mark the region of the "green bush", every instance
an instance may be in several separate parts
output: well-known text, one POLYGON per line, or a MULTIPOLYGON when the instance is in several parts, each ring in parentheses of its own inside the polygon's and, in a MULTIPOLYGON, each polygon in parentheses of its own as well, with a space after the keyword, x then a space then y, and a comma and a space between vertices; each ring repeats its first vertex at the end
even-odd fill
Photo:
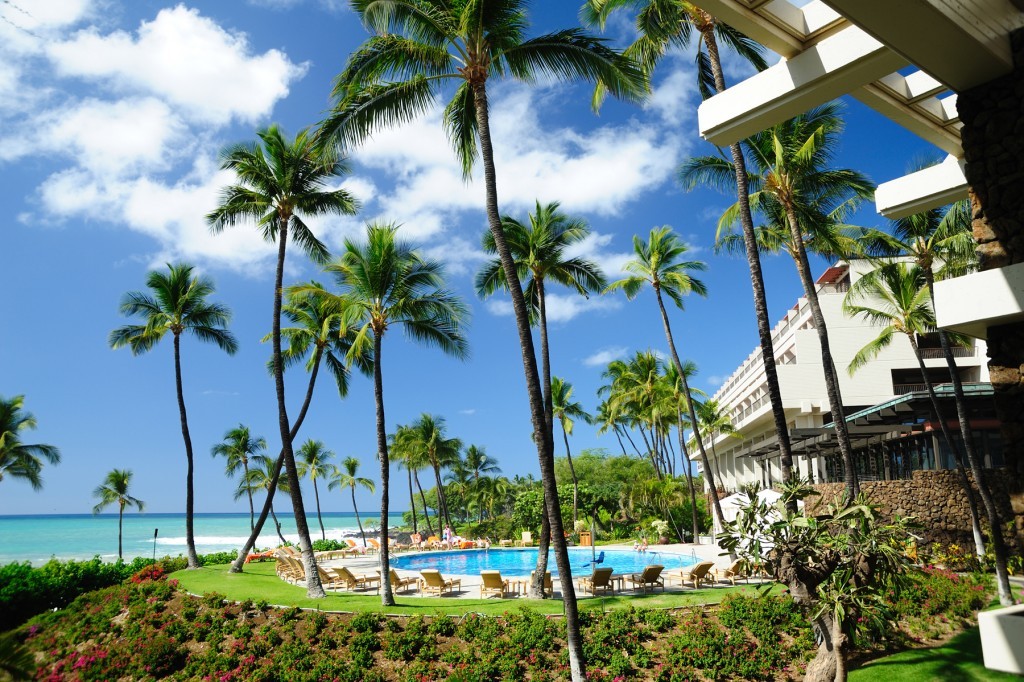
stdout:
POLYGON ((347 548, 348 544, 332 539, 321 539, 313 541, 312 546, 313 551, 317 552, 326 551, 333 551, 347 548))

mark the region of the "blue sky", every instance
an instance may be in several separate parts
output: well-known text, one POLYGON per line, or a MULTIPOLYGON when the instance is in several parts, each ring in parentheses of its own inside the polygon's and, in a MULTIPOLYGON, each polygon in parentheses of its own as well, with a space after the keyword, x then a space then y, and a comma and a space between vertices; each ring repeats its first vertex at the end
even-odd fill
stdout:
MULTIPOLYGON (((143 289, 147 270, 185 259, 216 281, 215 299, 230 306, 241 350, 232 358, 189 337, 182 344, 185 394, 196 457, 197 512, 242 511, 209 448, 240 421, 278 448, 274 386, 264 367, 270 348, 258 340, 270 329, 274 251, 248 225, 211 237, 202 218, 231 177, 217 169, 217 153, 227 143, 252 140, 256 129, 276 121, 292 132, 317 122, 327 106, 331 80, 367 33, 342 0, 252 0, 248 3, 87 0, 14 0, 0 4, 0 179, 5 201, 0 341, 0 396, 23 394, 40 427, 25 439, 60 446, 64 462, 45 469, 42 493, 15 479, 1 482, 0 514, 89 512, 92 490, 112 467, 134 469, 134 492, 154 512, 182 511, 185 463, 175 399, 171 339, 143 357, 109 349, 106 335, 123 321, 116 308, 124 291, 143 289)), ((597 117, 590 111, 587 86, 490 84, 500 210, 523 218, 535 201, 561 201, 564 210, 587 219, 595 233, 581 250, 614 278, 636 235, 666 223, 686 238, 709 267, 705 279, 711 295, 671 314, 681 354, 700 366, 695 386, 711 393, 754 348, 756 333, 745 259, 712 254, 715 223, 731 198, 706 190, 683 193, 673 177, 687 155, 714 153, 698 136, 692 56, 677 53, 661 64, 650 101, 642 107, 609 101, 597 117)), ((317 221, 315 230, 334 250, 374 218, 401 222, 403 236, 446 264, 451 285, 471 306, 470 358, 462 363, 394 334, 385 340, 384 373, 388 430, 428 412, 446 417, 450 434, 487 449, 508 475, 538 472, 513 321, 503 300, 478 301, 471 278, 484 259, 478 244, 484 227, 482 182, 464 184, 434 112, 401 129, 384 132, 354 152, 345 185, 364 205, 357 218, 317 221)), ((575 384, 577 398, 593 410, 605 362, 638 350, 666 345, 652 297, 579 299, 559 290, 550 302, 553 371, 575 384)), ((299 441, 317 437, 340 456, 360 458, 363 474, 376 478, 372 384, 359 376, 343 402, 326 382, 321 383, 299 441)), ((928 144, 852 100, 847 103, 847 130, 837 164, 858 169, 879 183, 903 174, 916 158, 936 154, 928 144)), ((772 257, 764 262, 772 318, 778 319, 797 298, 800 287, 790 261, 772 257)), ((577 25, 575 2, 535 2, 531 17, 533 34, 577 25)), ((590 447, 618 448, 615 439, 580 423, 573 438, 574 451, 590 447)), ((286 283, 324 277, 294 250, 287 263, 286 283)), ((287 381, 292 415, 297 411, 307 377, 296 370, 287 381)), ((609 26, 608 37, 621 45, 633 37, 627 17, 609 26)), ((349 501, 333 493, 324 497, 324 510, 348 511, 349 501)), ((749 73, 731 59, 727 66, 732 83, 749 73)), ((857 217, 862 224, 881 224, 869 205, 857 217)), ((405 492, 393 490, 392 506, 402 510, 405 492)), ((367 509, 379 499, 362 492, 360 502, 367 509)))

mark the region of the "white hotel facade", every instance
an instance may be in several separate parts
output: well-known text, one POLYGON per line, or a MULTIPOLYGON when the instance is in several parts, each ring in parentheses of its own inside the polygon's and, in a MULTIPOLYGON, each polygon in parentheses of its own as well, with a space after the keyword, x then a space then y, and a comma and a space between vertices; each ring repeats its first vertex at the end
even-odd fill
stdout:
MULTIPOLYGON (((951 465, 945 446, 937 439, 917 360, 908 340, 899 336, 871 362, 851 376, 846 367, 857 352, 879 334, 880 327, 842 313, 842 302, 849 287, 874 266, 864 260, 830 266, 818 280, 818 297, 826 323, 861 480, 904 478, 914 469, 947 468, 951 465)), ((825 428, 832 420, 823 377, 820 345, 807 300, 801 297, 772 331, 777 372, 794 454, 794 464, 801 476, 821 483, 843 479, 831 428, 825 428)), ((714 394, 737 431, 736 437, 716 433, 708 450, 720 488, 731 491, 756 480, 767 486, 781 480, 779 454, 762 355, 758 346, 714 394)), ((987 436, 997 424, 984 407, 991 399, 984 341, 974 339, 972 348, 954 348, 959 374, 969 393, 986 395, 987 400, 978 401, 971 419, 979 430, 975 438, 996 463, 1001 461, 998 445, 987 436)), ((949 376, 947 366, 935 339, 922 339, 922 351, 930 377, 947 399, 942 400, 945 419, 956 420, 956 413, 948 394, 949 376)))

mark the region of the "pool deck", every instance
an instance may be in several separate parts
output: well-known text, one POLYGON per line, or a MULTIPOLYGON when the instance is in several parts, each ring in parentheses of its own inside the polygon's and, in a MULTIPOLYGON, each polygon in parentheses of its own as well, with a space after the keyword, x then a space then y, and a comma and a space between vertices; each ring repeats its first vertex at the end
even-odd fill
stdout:
MULTIPOLYGON (((722 556, 722 550, 715 544, 703 544, 697 545, 688 543, 651 546, 649 551, 670 554, 678 554, 688 558, 696 556, 699 561, 711 561, 715 563, 715 568, 724 568, 730 564, 728 556, 722 556)), ((347 566, 354 574, 375 574, 379 567, 378 556, 371 555, 324 561, 323 566, 347 566)), ((443 596, 446 598, 480 599, 481 575, 443 574, 444 579, 452 578, 461 580, 461 588, 443 596)), ((633 551, 632 544, 599 545, 595 550, 620 551, 633 551)), ((666 580, 665 591, 669 593, 691 591, 693 587, 685 587, 677 582, 670 585, 666 580)), ((560 581, 556 576, 553 580, 554 598, 561 598, 560 581)), ((403 578, 420 576, 418 572, 396 569, 399 576, 403 578)), ((398 593, 403 597, 423 597, 428 596, 415 590, 398 593)), ((591 598, 590 593, 583 593, 577 590, 577 599, 591 598)), ((526 592, 524 588, 520 593, 511 599, 526 599, 526 592)), ((502 576, 513 581, 521 581, 525 579, 517 576, 502 576)), ((628 588, 621 593, 632 595, 633 591, 628 588)), ((574 580, 589 574, 574 574, 574 580)), ((355 592, 374 594, 373 590, 355 592)), ((500 549, 492 545, 491 550, 500 549)), ((402 551, 399 556, 409 554, 402 551)), ((444 553, 444 550, 430 552, 444 553)), ((425 554, 429 552, 416 552, 425 554)))

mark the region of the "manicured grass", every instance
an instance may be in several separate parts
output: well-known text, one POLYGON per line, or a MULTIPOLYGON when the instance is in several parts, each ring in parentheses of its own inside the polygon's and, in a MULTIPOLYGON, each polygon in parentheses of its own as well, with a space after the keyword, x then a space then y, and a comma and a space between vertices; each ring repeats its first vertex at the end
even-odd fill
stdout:
POLYGON ((902 682, 971 682, 976 680, 980 682, 1006 682, 1022 680, 1020 676, 988 670, 984 667, 979 629, 975 627, 957 636, 944 645, 932 648, 909 650, 873 661, 850 673, 849 682, 891 682, 896 679, 902 682))
MULTIPOLYGON (((373 611, 394 614, 414 615, 419 614, 430 615, 438 613, 460 615, 471 612, 496 615, 525 606, 543 614, 562 614, 562 602, 557 600, 501 599, 463 599, 411 597, 395 594, 397 606, 385 608, 380 605, 380 597, 374 594, 330 593, 322 601, 305 597, 305 588, 287 583, 276 576, 274 562, 248 564, 243 574, 230 574, 226 564, 175 572, 170 577, 178 580, 182 589, 197 595, 216 591, 232 601, 265 600, 273 605, 335 611, 362 612, 373 611)), ((661 593, 642 595, 625 595, 580 599, 580 610, 610 610, 632 605, 638 608, 669 608, 719 603, 725 595, 732 593, 755 594, 755 586, 744 585, 733 587, 706 588, 678 593, 661 593)))

